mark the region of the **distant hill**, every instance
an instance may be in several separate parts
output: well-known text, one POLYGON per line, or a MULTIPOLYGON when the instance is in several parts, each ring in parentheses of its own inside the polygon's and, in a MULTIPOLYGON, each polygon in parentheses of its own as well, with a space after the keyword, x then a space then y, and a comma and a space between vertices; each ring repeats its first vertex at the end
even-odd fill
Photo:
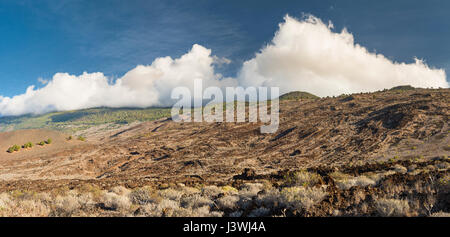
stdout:
MULTIPOLYGON (((30 115, 14 116, 0 117, 0 132, 12 131, 22 129, 42 129, 42 128, 62 131, 69 133, 87 129, 93 126, 110 123, 119 124, 128 124, 137 121, 150 121, 171 116, 171 108, 147 108, 143 109, 139 108, 103 108, 95 108, 72 111, 54 112, 41 115, 30 115)), ((279 98, 282 100, 315 99, 319 97, 306 92, 295 91, 283 95, 279 98)))
POLYGON ((395 91, 399 91, 410 90, 414 90, 417 88, 410 86, 412 85, 399 85, 401 86, 397 86, 390 89, 388 90, 395 91))
POLYGON ((21 129, 31 129, 44 128, 56 130, 73 132, 76 131, 86 129, 92 126, 108 123, 125 124, 131 123, 137 121, 150 121, 170 116, 170 108, 148 108, 144 109, 134 108, 93 108, 74 111, 54 112, 41 115, 26 115, 20 116, 0 117, 0 132, 11 131, 21 129))
POLYGON ((295 91, 287 93, 279 97, 281 101, 282 100, 291 100, 308 99, 318 99, 319 97, 310 93, 306 92, 298 91, 295 91))
MULTIPOLYGON (((128 124, 137 121, 151 121, 166 117, 170 117, 170 108, 107 108, 104 107, 100 108, 95 108, 72 111, 57 112, 53 112, 41 115, 28 115, 18 116, 0 117, 0 132, 11 131, 22 129, 48 129, 57 130, 69 133, 87 129, 93 126, 110 123, 117 124, 128 124)), ((318 99, 319 97, 308 92, 294 91, 281 95, 279 100, 285 100, 318 99)), ((407 91, 417 89, 409 85, 401 85, 389 89, 389 91, 407 91)))

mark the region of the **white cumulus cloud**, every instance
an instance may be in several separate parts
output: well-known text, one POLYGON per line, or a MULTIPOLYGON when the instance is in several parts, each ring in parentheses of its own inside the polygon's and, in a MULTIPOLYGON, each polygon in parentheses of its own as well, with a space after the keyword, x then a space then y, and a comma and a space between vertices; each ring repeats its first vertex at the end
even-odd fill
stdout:
POLYGON ((220 64, 225 60, 211 55, 211 50, 195 44, 190 51, 179 58, 164 57, 155 59, 151 65, 140 65, 128 72, 122 77, 112 82, 102 73, 84 73, 78 76, 61 73, 56 73, 43 88, 37 89, 33 86, 28 87, 27 91, 23 94, 12 97, 0 97, 0 115, 18 115, 31 113, 37 114, 54 111, 72 110, 104 106, 111 107, 135 107, 168 106, 173 103, 170 98, 172 88, 179 86, 185 86, 193 90, 193 79, 202 79, 204 87, 211 86, 223 87, 228 86, 236 86, 236 80, 231 78, 225 78, 214 72, 214 65, 218 59, 220 64))
POLYGON ((421 60, 416 59, 414 63, 409 64, 393 62, 382 55, 369 52, 366 48, 354 43, 354 36, 345 29, 338 33, 332 31, 333 27, 331 23, 325 24, 318 18, 309 16, 303 20, 299 20, 286 15, 271 43, 265 47, 250 60, 245 62, 238 76, 240 84, 247 86, 279 86, 282 93, 297 90, 306 91, 321 96, 338 95, 344 93, 349 93, 373 91, 400 85, 411 85, 417 87, 448 87, 444 70, 430 68, 421 60))
POLYGON ((203 87, 212 86, 224 87, 229 86, 278 86, 281 93, 297 90, 306 91, 321 96, 335 95, 365 91, 373 91, 400 85, 411 85, 417 87, 448 87, 445 70, 429 68, 422 60, 416 59, 414 64, 393 62, 382 55, 370 52, 362 46, 355 44, 353 35, 345 30, 333 32, 332 23, 324 24, 320 19, 310 16, 301 21, 286 15, 272 41, 252 58, 244 63, 236 78, 225 78, 220 74, 215 72, 214 67, 230 63, 230 60, 211 55, 211 50, 199 45, 195 44, 190 51, 179 58, 163 57, 155 59, 150 65, 139 65, 113 82, 101 72, 91 73, 84 73, 78 76, 65 73, 56 73, 50 80, 39 80, 43 86, 42 88, 29 87, 24 94, 11 97, 0 97, 0 116, 28 114, 29 113, 37 114, 54 111, 72 110, 104 106, 111 107, 135 107, 170 106, 174 101, 170 99, 172 89, 179 86, 185 86, 193 90, 193 79, 203 79, 203 87))

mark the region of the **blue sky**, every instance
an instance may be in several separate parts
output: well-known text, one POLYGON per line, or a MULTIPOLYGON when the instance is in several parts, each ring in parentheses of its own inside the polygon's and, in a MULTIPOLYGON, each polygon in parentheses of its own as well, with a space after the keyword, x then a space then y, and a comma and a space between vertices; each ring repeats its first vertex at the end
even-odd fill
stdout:
POLYGON ((56 72, 65 72, 78 75, 84 72, 102 72, 109 77, 118 78, 138 64, 151 64, 155 58, 165 56, 178 57, 188 51, 196 43, 212 49, 214 55, 231 59, 232 63, 217 70, 225 75, 234 76, 245 61, 253 57, 255 53, 271 40, 285 14, 300 18, 303 13, 313 14, 325 22, 332 21, 337 32, 345 27, 353 34, 357 43, 382 54, 394 61, 413 62, 413 57, 423 58, 429 66, 446 69, 450 73, 450 1, 444 1, 313 1, 208 1, 204 0, 186 1, 83 1, 22 1, 2 0, 0 6, 0 96, 11 96, 23 93, 29 85, 39 85, 37 78, 50 79, 56 72))

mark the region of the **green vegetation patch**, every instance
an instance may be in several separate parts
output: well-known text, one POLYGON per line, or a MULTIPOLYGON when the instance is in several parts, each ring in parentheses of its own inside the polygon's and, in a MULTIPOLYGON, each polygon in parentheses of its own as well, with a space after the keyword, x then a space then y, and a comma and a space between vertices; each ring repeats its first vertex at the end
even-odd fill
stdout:
POLYGON ((128 124, 137 121, 151 121, 166 117, 170 117, 170 108, 147 108, 143 109, 137 108, 94 108, 88 109, 74 111, 54 112, 41 115, 28 115, 18 116, 0 117, 0 132, 24 129, 41 129, 43 128, 55 130, 71 133, 78 131, 87 129, 92 126, 110 123, 121 124, 128 124))
POLYGON ((25 143, 23 146, 22 144, 22 148, 26 149, 27 148, 32 148, 34 146, 32 142, 29 142, 25 143))
POLYGON ((16 152, 20 150, 20 146, 16 145, 12 145, 14 146, 9 147, 7 151, 9 153, 11 153, 16 152))

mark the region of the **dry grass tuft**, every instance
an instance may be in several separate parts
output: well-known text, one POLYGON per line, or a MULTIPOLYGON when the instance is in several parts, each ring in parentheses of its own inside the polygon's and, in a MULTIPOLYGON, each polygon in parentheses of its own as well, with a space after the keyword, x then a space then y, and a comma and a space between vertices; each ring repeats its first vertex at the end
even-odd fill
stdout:
POLYGON ((376 209, 379 215, 385 217, 390 217, 392 216, 397 217, 408 216, 409 214, 410 208, 408 202, 409 201, 394 199, 380 199, 376 200, 376 209))
POLYGON ((327 195, 326 191, 322 188, 314 188, 306 187, 300 186, 302 187, 289 187, 281 189, 281 196, 284 201, 290 206, 294 208, 295 210, 299 210, 303 209, 307 210, 324 199, 327 195))

